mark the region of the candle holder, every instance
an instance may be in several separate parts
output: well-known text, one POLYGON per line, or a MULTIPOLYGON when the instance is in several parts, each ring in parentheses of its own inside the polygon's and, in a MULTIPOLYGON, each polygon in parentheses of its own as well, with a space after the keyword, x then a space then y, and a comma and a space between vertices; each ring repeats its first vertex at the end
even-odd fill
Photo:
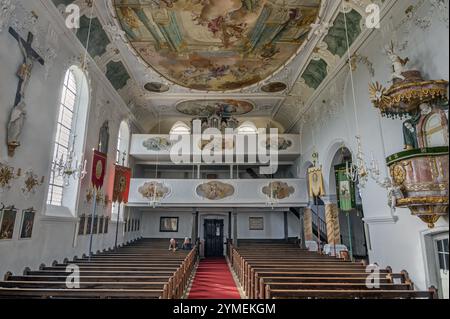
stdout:
POLYGON ((58 161, 56 159, 52 168, 52 172, 57 176, 63 178, 65 186, 69 186, 71 178, 75 180, 82 180, 88 174, 86 169, 87 165, 87 160, 84 159, 84 153, 81 157, 81 161, 78 160, 74 150, 75 148, 75 144, 76 136, 74 136, 72 145, 65 159, 63 153, 58 161))

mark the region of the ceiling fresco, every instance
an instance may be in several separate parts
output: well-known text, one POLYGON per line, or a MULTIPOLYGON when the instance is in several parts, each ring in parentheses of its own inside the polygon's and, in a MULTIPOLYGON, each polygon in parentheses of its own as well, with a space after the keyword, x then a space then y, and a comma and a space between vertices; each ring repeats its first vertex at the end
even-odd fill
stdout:
POLYGON ((254 109, 254 105, 248 101, 244 101, 231 99, 229 100, 200 100, 184 101, 178 104, 176 108, 180 113, 191 116, 200 117, 208 117, 212 115, 220 115, 224 117, 237 116, 246 114, 250 112, 254 109))
POLYGON ((239 89, 259 82, 270 76, 295 55, 306 39, 311 27, 316 20, 320 10, 321 0, 211 0, 207 2, 198 0, 115 0, 114 4, 117 16, 129 42, 146 63, 170 81, 191 89, 210 91, 223 91, 239 89))
POLYGON ((86 47, 89 23, 91 30, 88 52, 100 71, 104 74, 144 131, 154 128, 159 117, 169 119, 193 117, 210 112, 217 112, 217 106, 226 101, 240 101, 239 111, 232 115, 251 119, 268 118, 284 127, 287 132, 297 131, 305 110, 314 98, 315 94, 346 58, 348 36, 350 46, 367 35, 364 20, 366 6, 374 1, 383 6, 391 7, 395 0, 345 0, 345 8, 337 1, 303 0, 111 0, 99 1, 70 0, 51 0, 55 6, 54 16, 60 15, 63 20, 67 18, 67 5, 74 3, 81 7, 80 28, 72 30, 79 44, 86 47), (345 19, 349 33, 345 32, 345 19), (187 100, 200 102, 183 103, 187 100))

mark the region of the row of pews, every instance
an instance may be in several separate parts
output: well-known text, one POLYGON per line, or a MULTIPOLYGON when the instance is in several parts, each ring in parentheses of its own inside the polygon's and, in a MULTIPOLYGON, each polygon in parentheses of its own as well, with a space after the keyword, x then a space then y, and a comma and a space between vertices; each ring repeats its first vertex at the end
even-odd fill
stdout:
POLYGON ((140 299, 181 299, 188 286, 189 280, 197 259, 196 247, 190 251, 181 250, 174 252, 168 250, 168 239, 140 239, 129 245, 113 250, 106 251, 96 254, 91 257, 75 258, 71 261, 66 260, 62 263, 54 262, 52 266, 41 266, 39 270, 33 271, 28 269, 20 276, 9 273, 5 275, 4 281, 0 282, 0 298, 51 298, 58 299, 62 298, 91 299, 131 298, 140 299), (79 266, 80 276, 79 287, 68 286, 66 282, 72 270, 67 272, 69 266, 75 265, 79 266))
POLYGON ((429 299, 437 298, 437 292, 434 287, 427 291, 416 291, 406 271, 399 273, 393 273, 391 268, 379 269, 378 281, 380 286, 370 289, 366 282, 370 273, 366 272, 366 266, 361 262, 354 262, 300 249, 294 244, 277 242, 255 241, 239 241, 239 248, 229 244, 228 248, 230 263, 241 284, 246 296, 252 299, 307 299, 314 298, 321 299, 325 298, 340 299, 408 299, 412 298, 429 299))

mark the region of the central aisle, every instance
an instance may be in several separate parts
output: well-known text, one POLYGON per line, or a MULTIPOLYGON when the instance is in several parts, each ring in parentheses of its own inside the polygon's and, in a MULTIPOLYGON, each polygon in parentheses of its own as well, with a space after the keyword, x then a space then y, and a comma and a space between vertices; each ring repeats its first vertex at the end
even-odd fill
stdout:
POLYGON ((200 261, 189 295, 188 299, 241 299, 237 288, 225 258, 210 258, 200 261))

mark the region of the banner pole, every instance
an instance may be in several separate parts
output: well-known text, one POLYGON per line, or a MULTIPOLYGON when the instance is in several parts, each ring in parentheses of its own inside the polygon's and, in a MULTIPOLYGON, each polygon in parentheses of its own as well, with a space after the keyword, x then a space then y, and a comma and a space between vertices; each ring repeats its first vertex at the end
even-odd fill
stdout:
POLYGON ((115 243, 115 250, 117 250, 118 236, 119 224, 120 218, 121 204, 122 203, 118 202, 118 208, 117 219, 116 226, 115 243))
POLYGON ((350 260, 353 261, 353 251, 352 244, 351 229, 350 216, 350 212, 347 212, 348 231, 349 235, 349 244, 350 256, 350 260))
POLYGON ((96 212, 97 200, 97 190, 94 186, 94 195, 93 210, 91 218, 91 229, 90 233, 89 252, 89 261, 91 260, 92 252, 93 235, 94 229, 94 221, 96 212))
POLYGON ((318 248, 318 252, 321 253, 321 244, 320 233, 321 235, 320 228, 320 219, 318 205, 318 198, 316 195, 314 198, 315 202, 317 218, 317 234, 318 248))

